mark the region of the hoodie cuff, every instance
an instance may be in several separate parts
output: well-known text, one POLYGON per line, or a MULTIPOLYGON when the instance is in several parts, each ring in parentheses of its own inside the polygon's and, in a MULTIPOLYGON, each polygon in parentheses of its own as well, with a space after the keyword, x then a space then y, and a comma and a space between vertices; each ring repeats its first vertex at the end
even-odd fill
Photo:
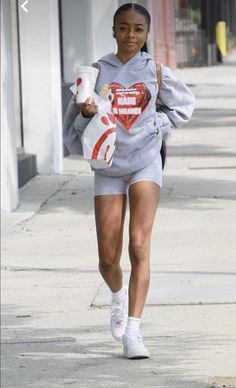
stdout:
POLYGON ((171 124, 167 115, 163 112, 159 112, 161 111, 157 112, 158 119, 160 120, 160 129, 162 134, 162 138, 165 142, 171 135, 171 124))

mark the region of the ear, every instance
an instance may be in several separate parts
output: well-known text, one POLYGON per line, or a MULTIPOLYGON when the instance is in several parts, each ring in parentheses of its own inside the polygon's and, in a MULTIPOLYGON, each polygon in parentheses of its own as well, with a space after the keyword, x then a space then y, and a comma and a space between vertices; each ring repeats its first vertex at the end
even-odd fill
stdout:
POLYGON ((112 28, 113 34, 114 39, 116 36, 115 35, 115 31, 113 26, 112 28))

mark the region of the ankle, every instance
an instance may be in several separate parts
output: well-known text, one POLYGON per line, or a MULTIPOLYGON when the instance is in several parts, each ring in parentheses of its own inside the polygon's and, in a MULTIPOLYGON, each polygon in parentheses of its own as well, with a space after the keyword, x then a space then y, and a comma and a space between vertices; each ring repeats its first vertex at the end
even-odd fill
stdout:
POLYGON ((128 317, 128 319, 126 327, 125 332, 124 334, 128 336, 134 336, 132 335, 138 336, 140 332, 140 328, 141 318, 132 317, 128 317))
POLYGON ((122 286, 120 290, 117 292, 112 292, 112 302, 117 303, 122 303, 126 296, 126 291, 124 286, 122 286))

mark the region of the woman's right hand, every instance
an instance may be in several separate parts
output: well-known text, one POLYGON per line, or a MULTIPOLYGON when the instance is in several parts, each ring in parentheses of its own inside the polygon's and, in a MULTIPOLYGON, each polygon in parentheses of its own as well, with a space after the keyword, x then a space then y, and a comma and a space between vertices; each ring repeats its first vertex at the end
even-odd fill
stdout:
POLYGON ((76 107, 80 110, 84 117, 90 118, 94 116, 97 112, 98 111, 98 107, 95 103, 95 102, 92 98, 88 97, 84 103, 76 103, 76 100, 75 103, 76 107))

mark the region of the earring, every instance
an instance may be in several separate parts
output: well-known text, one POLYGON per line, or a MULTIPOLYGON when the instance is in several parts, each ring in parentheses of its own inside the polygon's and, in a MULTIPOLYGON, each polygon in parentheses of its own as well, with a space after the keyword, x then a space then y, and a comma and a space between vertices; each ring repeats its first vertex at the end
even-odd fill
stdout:
POLYGON ((148 42, 150 38, 150 34, 148 34, 147 36, 147 40, 148 42))

